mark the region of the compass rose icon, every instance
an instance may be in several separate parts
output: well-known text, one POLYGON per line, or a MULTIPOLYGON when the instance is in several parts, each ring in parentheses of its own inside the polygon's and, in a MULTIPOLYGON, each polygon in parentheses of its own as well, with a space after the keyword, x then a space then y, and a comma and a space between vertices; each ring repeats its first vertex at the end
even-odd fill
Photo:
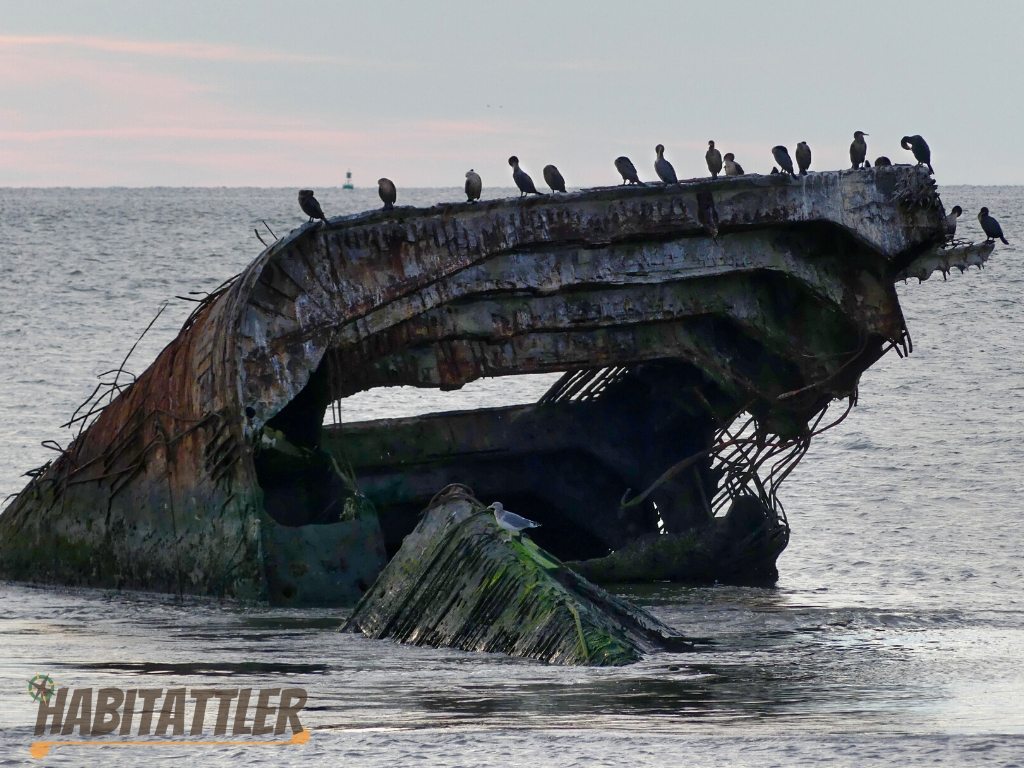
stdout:
POLYGON ((37 702, 41 700, 48 705, 50 700, 56 691, 57 685, 52 678, 44 674, 37 674, 28 682, 28 691, 32 699, 37 702))

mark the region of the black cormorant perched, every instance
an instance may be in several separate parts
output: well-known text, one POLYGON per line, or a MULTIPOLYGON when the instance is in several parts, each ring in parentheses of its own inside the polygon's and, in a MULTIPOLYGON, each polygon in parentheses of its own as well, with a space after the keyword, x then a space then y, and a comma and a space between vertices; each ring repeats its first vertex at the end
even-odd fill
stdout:
POLYGON ((472 169, 465 174, 465 190, 467 197, 467 202, 474 202, 480 199, 482 191, 482 178, 472 169))
POLYGON ((735 176, 744 175, 744 171, 741 165, 735 161, 734 153, 729 152, 724 155, 724 167, 726 176, 735 176))
POLYGON ((664 145, 658 144, 655 148, 657 157, 654 166, 657 174, 664 184, 677 184, 678 180, 674 168, 670 162, 664 158, 664 145))
POLYGON ((989 215, 989 211, 987 207, 982 207, 979 212, 978 217, 979 222, 986 236, 988 243, 998 238, 1005 244, 1009 244, 1003 234, 1001 227, 996 219, 989 215))
POLYGON ((708 149, 705 156, 708 168, 713 178, 717 178, 723 167, 723 160, 722 155, 719 150, 715 148, 715 142, 711 139, 708 143, 708 149))
POLYGON ((781 145, 778 145, 772 148, 772 155, 781 168, 782 172, 791 176, 795 176, 792 160, 786 147, 781 145))
POLYGON ((556 166, 550 164, 543 167, 543 177, 546 183, 553 192, 560 192, 565 193, 566 191, 564 178, 559 171, 556 166))
POLYGON ((861 131, 855 131, 854 136, 854 140, 850 146, 850 157, 853 169, 858 169, 862 166, 866 157, 867 149, 867 144, 864 138, 867 134, 861 131))
POLYGON ((875 161, 875 168, 886 167, 892 167, 892 163, 890 159, 886 156, 879 156, 875 161))
POLYGON ((298 191, 298 201, 301 209, 309 218, 309 223, 317 219, 321 220, 326 224, 326 218, 319 203, 314 196, 314 191, 309 189, 302 189, 298 191))
POLYGON ((901 138, 901 148, 912 151, 915 158, 919 164, 927 164, 930 174, 934 174, 930 161, 930 149, 927 143, 923 137, 919 135, 905 136, 901 138))
POLYGON ((521 197, 527 194, 541 194, 536 188, 532 179, 528 174, 519 167, 519 159, 515 156, 511 156, 508 160, 509 165, 513 168, 513 178, 516 185, 519 189, 521 193, 521 197))
POLYGON ((802 141, 797 144, 795 151, 795 155, 800 175, 806 175, 812 160, 812 154, 809 146, 806 141, 802 141))
POLYGON ((956 231, 958 217, 962 215, 962 209, 958 204, 952 208, 950 212, 945 218, 945 232, 947 239, 951 240, 954 238, 956 231))
POLYGON ((397 190, 395 184, 389 179, 381 177, 378 181, 378 191, 380 198, 384 203, 384 210, 388 210, 392 209, 397 198, 397 190))
POLYGON ((637 184, 645 186, 645 183, 639 180, 635 166, 628 157, 620 156, 615 159, 614 164, 617 170, 621 174, 623 180, 622 184, 637 184))

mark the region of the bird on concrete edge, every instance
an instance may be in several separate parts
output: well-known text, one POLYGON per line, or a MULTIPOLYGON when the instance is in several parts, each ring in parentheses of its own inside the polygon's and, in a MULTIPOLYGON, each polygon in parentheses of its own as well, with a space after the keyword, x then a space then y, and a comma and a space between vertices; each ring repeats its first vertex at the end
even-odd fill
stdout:
POLYGON ((536 522, 506 510, 504 508, 501 502, 493 502, 486 508, 493 512, 496 521, 499 526, 513 535, 520 535, 523 531, 541 526, 536 522))
POLYGON ((792 177, 795 175, 793 163, 786 146, 778 145, 772 148, 772 154, 774 158, 779 165, 782 172, 792 177))
POLYGON ((919 135, 905 136, 901 138, 901 147, 906 150, 911 150, 918 163, 927 165, 930 174, 934 175, 934 171, 930 162, 931 155, 929 146, 923 137, 919 135))
POLYGON ((734 153, 729 152, 723 156, 725 173, 726 176, 737 176, 744 175, 744 171, 741 165, 735 161, 734 153))
POLYGON ((987 238, 986 242, 991 242, 995 239, 999 239, 1004 244, 1010 245, 1003 235, 1001 227, 997 220, 989 214, 989 209, 986 207, 982 207, 979 212, 978 217, 979 222, 987 238))
POLYGON ((800 175, 806 175, 811 164, 812 158, 811 150, 807 142, 802 141, 797 144, 795 151, 795 157, 800 175))
POLYGON ((322 220, 326 225, 326 219, 321 207, 314 195, 314 191, 309 189, 300 189, 298 192, 298 201, 301 209, 309 218, 310 223, 317 219, 322 220))
POLYGON ((465 190, 467 197, 467 202, 475 202, 480 199, 482 192, 482 180, 479 174, 472 169, 465 173, 465 190))
POLYGON ((565 181, 562 175, 555 165, 550 164, 543 167, 542 174, 545 182, 553 192, 566 192, 565 181))
POLYGON ((864 138, 867 134, 859 130, 854 132, 854 140, 850 146, 850 156, 853 169, 858 169, 862 167, 866 157, 867 149, 867 144, 864 138))
POLYGON ((614 164, 617 170, 621 174, 623 180, 622 185, 633 184, 644 186, 647 184, 639 180, 636 168, 630 159, 625 156, 620 156, 615 159, 614 164))
POLYGON ((397 190, 395 185, 389 178, 380 178, 378 181, 378 191, 380 198, 384 203, 383 210, 389 210, 393 208, 397 198, 397 190))
POLYGON ((713 178, 717 178, 723 167, 723 160, 721 152, 715 148, 715 141, 709 140, 708 145, 708 149, 705 155, 706 162, 709 170, 713 178))
POLYGON ((950 212, 945 218, 945 232, 948 240, 951 240, 955 237, 957 224, 957 220, 963 213, 962 208, 958 205, 954 205, 950 212))
POLYGON ((655 149, 657 155, 654 166, 657 174, 664 184, 678 184, 678 179, 673 166, 664 156, 665 147, 661 144, 658 144, 655 149))
POLYGON ((518 156, 509 156, 508 163, 513 169, 513 179, 520 192, 520 197, 529 194, 542 194, 537 190, 531 177, 524 171, 520 168, 518 156))

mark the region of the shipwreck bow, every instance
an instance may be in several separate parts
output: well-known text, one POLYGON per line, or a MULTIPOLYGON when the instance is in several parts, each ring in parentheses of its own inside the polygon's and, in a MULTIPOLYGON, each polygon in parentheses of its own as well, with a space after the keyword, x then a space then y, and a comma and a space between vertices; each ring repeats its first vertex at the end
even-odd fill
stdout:
POLYGON ((151 366, 102 410, 64 453, 37 474, 0 517, 0 574, 12 578, 262 598, 283 602, 353 602, 369 587, 438 487, 468 481, 483 498, 525 499, 542 520, 535 539, 563 559, 593 560, 652 539, 721 525, 723 509, 753 498, 777 529, 784 526, 768 461, 773 446, 798 457, 831 401, 854 397, 860 374, 889 349, 910 350, 893 280, 926 269, 943 239, 943 210, 933 183, 922 169, 902 167, 812 174, 799 178, 743 176, 657 187, 606 188, 554 196, 378 211, 302 226, 266 249, 238 278, 204 302, 151 366), (455 389, 479 377, 566 371, 550 395, 537 405, 363 424, 323 424, 330 404, 362 390, 399 384, 455 389))

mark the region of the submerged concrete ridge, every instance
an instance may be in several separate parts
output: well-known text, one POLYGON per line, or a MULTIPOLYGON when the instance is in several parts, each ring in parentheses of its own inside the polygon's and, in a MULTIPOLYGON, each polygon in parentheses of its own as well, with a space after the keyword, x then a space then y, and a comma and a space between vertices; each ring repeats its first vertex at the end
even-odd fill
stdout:
MULTIPOLYGON (((622 367, 602 406, 620 444, 648 447, 646 465, 600 489, 622 530, 648 534, 658 519, 682 532, 706 514, 694 500, 716 496, 722 476, 707 461, 673 482, 656 505, 618 510, 624 491, 641 489, 688 453, 705 448, 716 430, 743 411, 755 416, 760 433, 796 441, 828 402, 855 394, 860 373, 893 345, 906 346, 906 330, 892 282, 943 240, 943 211, 933 182, 923 168, 901 167, 811 174, 798 178, 741 176, 663 186, 601 188, 563 195, 376 211, 303 226, 269 247, 229 286, 209 298, 136 382, 115 398, 59 458, 39 472, 0 518, 0 574, 12 578, 265 598, 280 602, 352 602, 367 589, 425 504, 421 490, 383 502, 366 494, 343 430, 329 439, 321 424, 330 403, 361 390, 397 384, 455 389, 482 376, 622 367)), ((609 535, 573 529, 568 512, 543 530, 592 543, 582 555, 607 554, 609 535)), ((594 484, 567 471, 561 482, 564 508, 575 504, 571 489, 594 484)), ((435 465, 434 490, 451 481, 455 464, 435 465)), ((553 402, 537 408, 573 409, 574 402, 553 402)))
POLYGON ((499 653, 561 665, 618 666, 635 662, 651 651, 694 651, 695 645, 646 611, 586 581, 524 535, 511 534, 498 526, 493 512, 460 487, 448 487, 428 509, 346 623, 344 631, 362 633, 374 639, 388 638, 407 644, 499 653))

